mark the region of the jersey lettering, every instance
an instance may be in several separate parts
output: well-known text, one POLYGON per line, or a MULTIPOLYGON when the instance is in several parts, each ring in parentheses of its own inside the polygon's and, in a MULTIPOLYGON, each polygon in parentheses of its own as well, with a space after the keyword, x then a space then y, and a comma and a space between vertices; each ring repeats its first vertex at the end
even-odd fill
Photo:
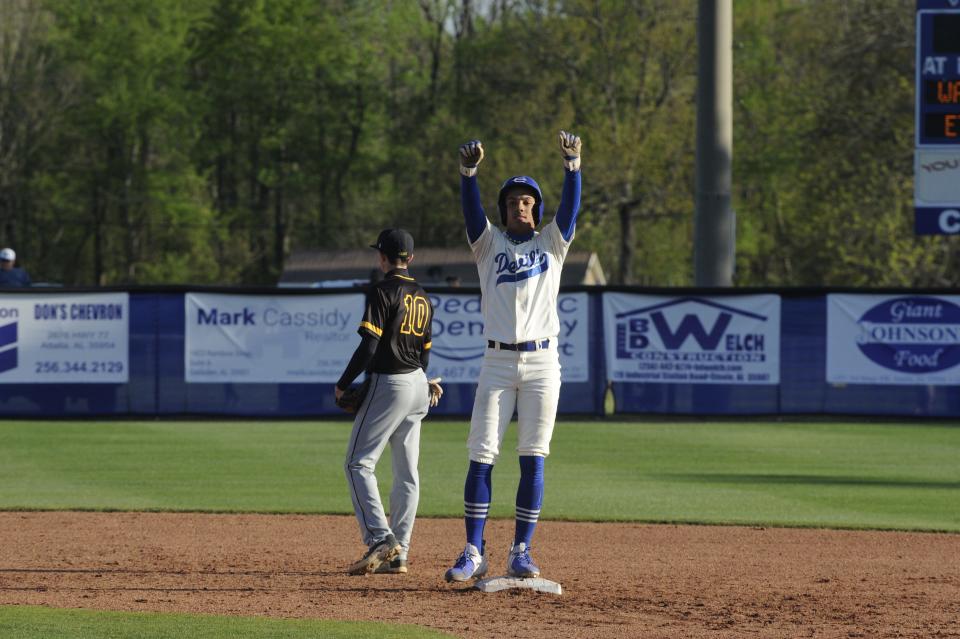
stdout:
POLYGON ((538 275, 546 271, 548 267, 548 254, 540 249, 533 249, 526 255, 522 255, 515 260, 510 260, 506 253, 499 253, 494 257, 497 267, 496 274, 498 275, 496 285, 507 282, 515 283, 538 275))
POLYGON ((548 223, 540 233, 521 245, 515 245, 503 231, 496 230, 488 223, 487 229, 471 246, 477 265, 481 286, 481 305, 484 321, 483 334, 489 340, 511 343, 556 337, 561 330, 556 307, 563 265, 570 243, 564 240, 555 222, 548 223))
POLYGON ((399 330, 401 334, 412 334, 422 338, 430 313, 430 304, 427 299, 418 295, 406 294, 403 300, 405 310, 405 314, 399 330))

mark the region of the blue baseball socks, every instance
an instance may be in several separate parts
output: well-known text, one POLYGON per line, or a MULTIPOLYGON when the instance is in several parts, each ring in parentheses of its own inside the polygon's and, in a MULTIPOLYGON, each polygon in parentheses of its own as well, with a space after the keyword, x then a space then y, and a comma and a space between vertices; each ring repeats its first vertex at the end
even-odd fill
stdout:
POLYGON ((465 522, 467 542, 483 553, 483 533, 490 505, 492 492, 491 483, 491 476, 494 465, 471 461, 465 482, 464 495, 465 522))
POLYGON ((539 517, 542 503, 544 486, 544 457, 538 456, 523 456, 519 457, 521 474, 516 497, 516 521, 514 547, 523 542, 528 549, 539 517))
MULTIPOLYGON (((538 521, 542 503, 544 486, 544 458, 539 456, 520 456, 521 475, 516 498, 516 521, 514 545, 522 543, 529 547, 538 521)), ((467 542, 479 549, 483 548, 483 533, 490 506, 492 493, 491 480, 493 465, 471 461, 465 482, 464 495, 465 526, 467 542)))

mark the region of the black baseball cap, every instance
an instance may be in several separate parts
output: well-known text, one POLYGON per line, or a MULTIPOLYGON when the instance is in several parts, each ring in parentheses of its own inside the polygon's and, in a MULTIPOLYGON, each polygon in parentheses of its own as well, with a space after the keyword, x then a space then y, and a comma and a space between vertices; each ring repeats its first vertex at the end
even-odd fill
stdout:
POLYGON ((384 254, 392 261, 399 259, 408 260, 413 255, 414 245, 413 237, 406 231, 402 229, 384 229, 379 235, 376 243, 369 246, 378 250, 384 254))

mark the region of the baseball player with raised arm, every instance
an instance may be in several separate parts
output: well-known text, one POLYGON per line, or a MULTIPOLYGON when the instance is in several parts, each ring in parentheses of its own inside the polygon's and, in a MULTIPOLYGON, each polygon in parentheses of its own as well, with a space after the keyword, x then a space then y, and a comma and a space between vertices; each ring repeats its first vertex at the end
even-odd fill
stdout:
POLYGON ((365 310, 358 329, 362 339, 335 388, 335 396, 338 401, 355 378, 364 370, 371 374, 370 387, 356 415, 346 454, 345 472, 356 515, 367 552, 347 570, 352 574, 365 574, 373 572, 406 573, 408 552, 419 498, 418 464, 421 421, 442 393, 437 379, 428 381, 425 374, 428 365, 431 340, 432 305, 424 291, 408 272, 407 267, 413 258, 413 237, 403 229, 385 229, 372 247, 379 251, 379 266, 386 276, 368 292, 365 310), (390 519, 388 523, 380 498, 375 471, 376 465, 388 442, 392 450, 393 485, 390 497, 390 519))
POLYGON ((492 494, 491 472, 499 456, 501 443, 516 408, 518 419, 518 449, 521 475, 516 497, 515 535, 507 560, 507 575, 524 578, 541 574, 530 555, 531 542, 541 508, 544 485, 544 462, 549 450, 559 397, 561 379, 557 341, 560 329, 557 305, 562 266, 572 241, 580 204, 581 184, 580 167, 581 139, 561 130, 559 140, 565 170, 561 200, 554 219, 539 232, 535 231, 543 216, 544 203, 540 187, 530 176, 513 176, 503 183, 498 196, 499 215, 506 230, 500 230, 490 224, 482 207, 477 180, 478 166, 485 155, 482 145, 477 139, 460 146, 461 198, 468 240, 478 266, 482 294, 481 305, 487 346, 477 389, 468 440, 469 467, 464 490, 466 547, 444 578, 460 582, 485 575, 488 566, 483 534, 492 494))

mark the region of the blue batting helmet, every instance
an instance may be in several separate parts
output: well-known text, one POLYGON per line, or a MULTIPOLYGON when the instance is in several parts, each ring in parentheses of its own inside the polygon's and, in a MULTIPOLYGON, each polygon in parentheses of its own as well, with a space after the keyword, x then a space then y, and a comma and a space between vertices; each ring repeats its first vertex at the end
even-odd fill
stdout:
POLYGON ((543 215, 543 197, 540 188, 534 179, 528 176, 515 176, 506 180, 501 187, 498 197, 498 207, 502 224, 506 226, 507 213, 505 199, 507 191, 511 188, 517 186, 527 187, 533 190, 535 199, 535 205, 533 211, 536 226, 539 225, 543 215))

